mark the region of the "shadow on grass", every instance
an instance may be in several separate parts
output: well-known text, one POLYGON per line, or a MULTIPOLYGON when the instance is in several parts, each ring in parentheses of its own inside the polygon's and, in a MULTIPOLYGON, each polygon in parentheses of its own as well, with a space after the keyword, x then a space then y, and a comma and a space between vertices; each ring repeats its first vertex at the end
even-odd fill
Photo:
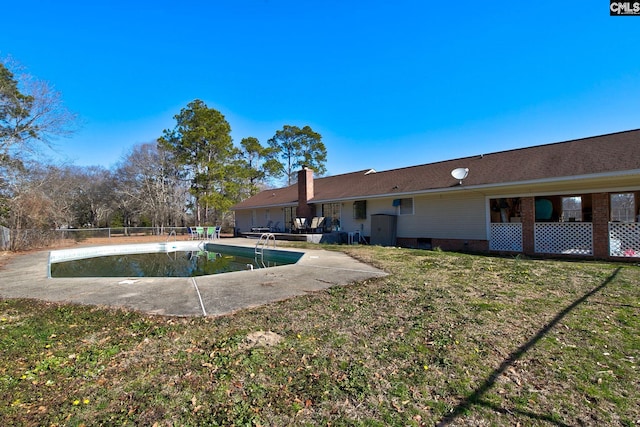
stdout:
POLYGON ((539 420, 543 420, 563 427, 568 425, 556 420, 550 415, 513 411, 498 407, 485 401, 482 398, 490 388, 492 388, 498 378, 553 328, 569 313, 592 296, 607 286, 617 275, 620 271, 622 267, 618 267, 610 276, 599 285, 575 301, 560 312, 532 338, 513 352, 503 361, 501 365, 492 372, 482 385, 477 388, 472 394, 458 404, 450 414, 437 423, 437 427, 446 426, 453 422, 456 418, 468 411, 470 407, 475 405, 486 406, 491 408, 498 412, 505 413, 518 413, 529 418, 539 420))

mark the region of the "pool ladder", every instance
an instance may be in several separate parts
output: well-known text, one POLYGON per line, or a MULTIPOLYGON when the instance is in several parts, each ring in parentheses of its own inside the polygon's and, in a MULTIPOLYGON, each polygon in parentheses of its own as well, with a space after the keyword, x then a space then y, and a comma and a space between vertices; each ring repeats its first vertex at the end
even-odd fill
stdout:
MULTIPOLYGON (((171 238, 173 235, 173 242, 175 243, 177 240, 177 235, 174 228, 174 230, 171 230, 171 231, 167 237, 165 245, 166 253, 169 258, 169 259, 173 259, 175 261, 177 258, 177 250, 172 251, 174 252, 169 251, 169 245, 168 245, 171 238), (173 253, 173 258, 171 257, 171 253, 173 253)), ((176 249, 176 245, 172 245, 174 246, 170 249, 176 249)))
POLYGON ((262 233, 255 247, 255 258, 256 264, 258 261, 258 257, 263 268, 267 267, 264 262, 264 249, 268 247, 271 240, 273 243, 273 248, 277 247, 276 246, 276 239, 274 233, 262 233))

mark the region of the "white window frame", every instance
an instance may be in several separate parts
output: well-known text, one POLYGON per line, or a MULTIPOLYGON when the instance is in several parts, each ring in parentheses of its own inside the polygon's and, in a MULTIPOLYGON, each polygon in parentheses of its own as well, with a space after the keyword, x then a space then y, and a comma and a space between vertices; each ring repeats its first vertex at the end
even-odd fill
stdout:
MULTIPOLYGON (((402 198, 398 200, 400 200, 400 204, 398 206, 398 215, 414 215, 415 213, 415 205, 413 196, 408 198, 402 198), (411 200, 410 212, 403 212, 403 205, 405 200, 411 200)), ((409 206, 404 209, 409 209, 409 206)))

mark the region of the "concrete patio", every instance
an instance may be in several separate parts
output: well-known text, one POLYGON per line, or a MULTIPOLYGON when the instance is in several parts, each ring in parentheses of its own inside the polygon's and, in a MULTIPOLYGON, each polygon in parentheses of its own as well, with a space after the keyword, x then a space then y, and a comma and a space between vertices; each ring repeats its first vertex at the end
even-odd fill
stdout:
MULTIPOLYGON (((127 308, 152 314, 179 316, 212 316, 228 314, 241 309, 258 306, 325 289, 386 275, 386 273, 371 266, 360 262, 342 253, 318 249, 292 249, 279 247, 280 250, 289 250, 305 253, 296 264, 269 268, 207 276, 183 278, 48 278, 48 263, 49 251, 13 256, 0 271, 0 298, 32 298, 49 301, 127 308)), ((255 240, 242 238, 222 239, 221 244, 254 247, 255 240)))

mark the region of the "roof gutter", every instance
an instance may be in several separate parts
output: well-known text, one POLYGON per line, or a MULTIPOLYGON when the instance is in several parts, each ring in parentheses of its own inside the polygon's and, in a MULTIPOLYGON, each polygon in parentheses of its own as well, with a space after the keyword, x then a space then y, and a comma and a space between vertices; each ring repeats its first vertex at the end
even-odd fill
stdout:
MULTIPOLYGON (((298 201, 293 201, 291 202, 281 203, 275 204, 271 204, 259 205, 243 207, 236 207, 234 206, 229 209, 232 211, 251 209, 269 208, 278 207, 294 207, 298 205, 298 201)), ((313 203, 313 201, 310 202, 313 203)))

